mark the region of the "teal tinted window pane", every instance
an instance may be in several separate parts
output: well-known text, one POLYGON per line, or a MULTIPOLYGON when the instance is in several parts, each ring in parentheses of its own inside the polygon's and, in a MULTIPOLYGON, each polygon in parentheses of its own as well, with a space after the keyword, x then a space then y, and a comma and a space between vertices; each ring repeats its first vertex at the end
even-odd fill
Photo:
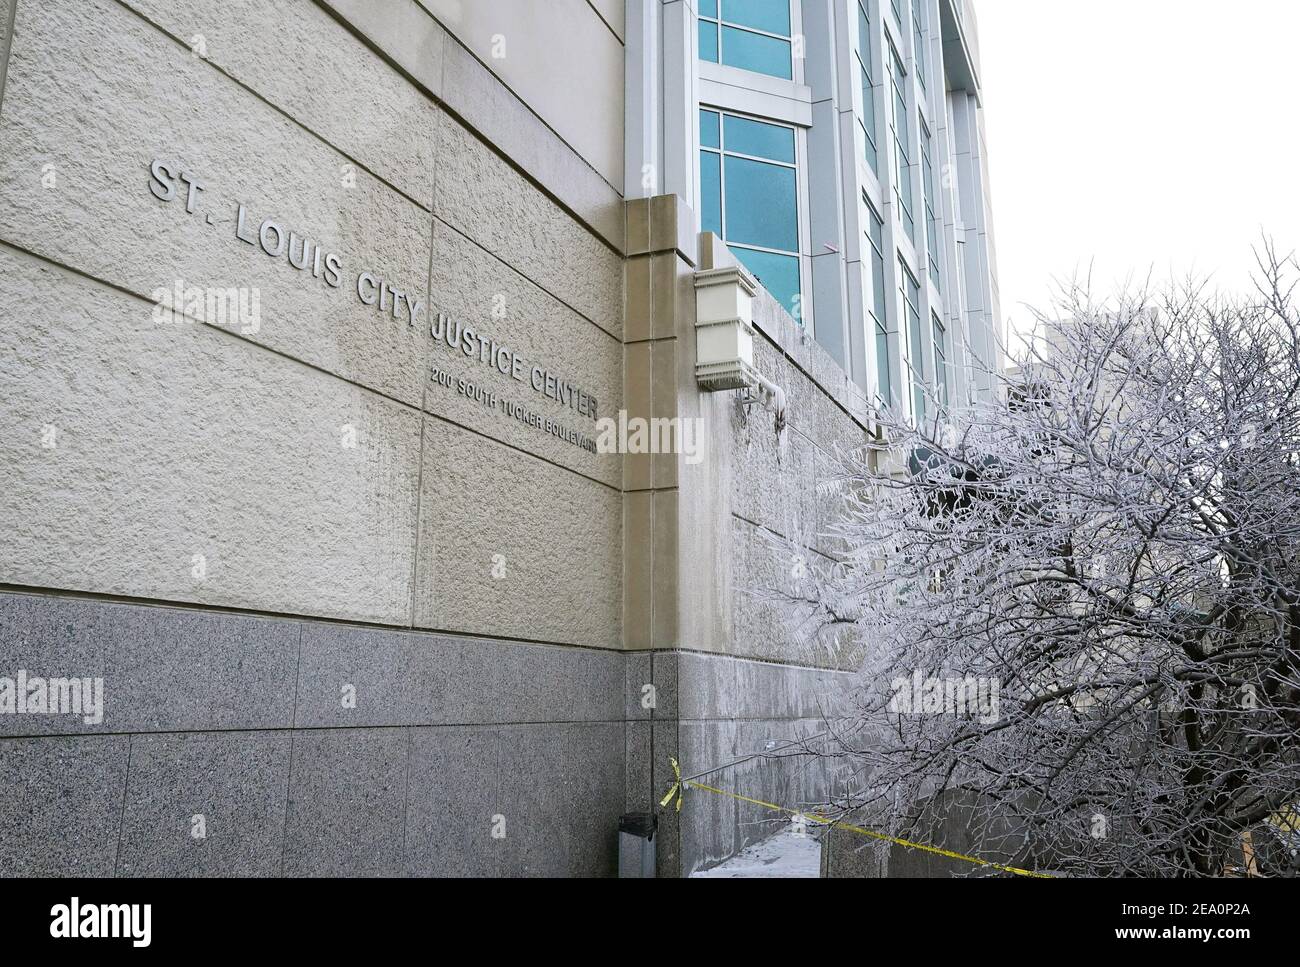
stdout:
POLYGON ((700 16, 717 18, 717 0, 699 0, 699 12, 700 16))
POLYGON ((789 0, 722 0, 723 19, 729 22, 788 37, 791 33, 790 6, 789 0))
POLYGON ((900 25, 902 21, 900 9, 896 0, 891 0, 891 7, 894 18, 900 25))
MULTIPOLYGON (((905 297, 907 314, 910 320, 913 315, 919 311, 919 285, 911 273, 901 256, 898 261, 900 274, 900 290, 905 297)), ((920 344, 915 341, 920 338, 918 334, 912 333, 912 342, 914 346, 920 344)))
POLYGON ((701 178, 701 231, 710 231, 721 237, 722 233, 721 218, 721 188, 720 155, 709 151, 701 151, 700 156, 701 178))
POLYGON ((700 136, 702 146, 720 148, 719 131, 719 115, 712 111, 700 110, 700 136))
POLYGON ((917 76, 923 88, 926 86, 925 81, 925 67, 924 44, 922 37, 922 30, 918 19, 914 16, 914 55, 916 64, 917 76))
POLYGON ((919 321, 914 314, 909 313, 909 333, 911 345, 911 364, 914 371, 918 376, 922 376, 924 372, 924 362, 922 352, 922 337, 920 331, 919 321))
POLYGON ((860 70, 860 87, 863 106, 864 121, 873 133, 875 129, 875 116, 871 82, 869 76, 865 70, 860 70))
POLYGON ((867 15, 863 7, 859 4, 858 11, 859 56, 865 69, 869 72, 871 68, 871 44, 869 22, 867 15))
POLYGON ((888 403, 892 400, 892 384, 889 361, 889 352, 888 337, 884 330, 877 327, 875 336, 878 391, 881 399, 888 403))
POLYGON ((872 90, 869 78, 865 71, 860 71, 861 93, 863 105, 863 127, 867 136, 866 155, 872 169, 878 174, 878 150, 875 142, 876 136, 876 120, 872 90))
POLYGON ((878 254, 882 252, 884 247, 883 234, 883 221, 873 208, 869 207, 868 211, 869 217, 870 236, 878 254))
POLYGON ((718 52, 718 26, 714 23, 702 20, 698 23, 699 33, 699 58, 705 61, 717 63, 719 59, 718 52))
POLYGON ((795 195, 795 169, 728 156, 725 160, 725 193, 726 214, 725 237, 727 241, 789 251, 797 251, 797 213, 795 195))
POLYGON ((799 259, 795 256, 761 252, 731 245, 732 252, 738 259, 785 308, 795 319, 800 319, 795 297, 799 295, 799 259))
MULTIPOLYGON (((878 154, 878 150, 869 135, 865 139, 865 157, 872 171, 879 175, 879 170, 878 166, 879 162, 878 154)), ((864 132, 867 130, 864 125, 864 132)))
POLYGON ((791 64, 791 42, 725 26, 722 31, 722 63, 733 67, 767 74, 785 79, 792 79, 791 64))
POLYGON ((726 114, 724 121, 725 146, 727 152, 751 155, 791 163, 795 162, 795 141, 793 129, 726 114))
POLYGON ((893 75, 897 80, 901 84, 903 78, 907 77, 907 71, 897 50, 890 41, 890 57, 893 69, 893 75))
POLYGON ((945 331, 937 317, 932 317, 932 323, 936 369, 936 390, 940 403, 945 406, 948 402, 947 387, 946 338, 945 331))
POLYGON ((877 322, 884 324, 886 317, 886 289, 884 275, 884 258, 879 252, 873 252, 872 263, 874 299, 874 311, 877 322))

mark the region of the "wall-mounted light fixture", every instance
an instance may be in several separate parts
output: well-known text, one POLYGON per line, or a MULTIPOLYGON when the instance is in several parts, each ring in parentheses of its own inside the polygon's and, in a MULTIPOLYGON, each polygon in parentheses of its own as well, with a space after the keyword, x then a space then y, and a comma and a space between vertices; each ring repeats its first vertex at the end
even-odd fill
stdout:
POLYGON ((694 282, 696 290, 696 376, 698 385, 707 392, 740 389, 753 392, 759 401, 774 411, 778 436, 785 425, 785 394, 783 389, 762 376, 754 367, 754 334, 751 303, 757 291, 757 283, 746 270, 736 265, 697 271, 694 282))
POLYGON ((757 289, 755 281, 744 269, 736 266, 697 271, 694 281, 696 292, 696 379, 701 388, 709 392, 750 387, 756 385, 753 357, 752 301, 757 289))

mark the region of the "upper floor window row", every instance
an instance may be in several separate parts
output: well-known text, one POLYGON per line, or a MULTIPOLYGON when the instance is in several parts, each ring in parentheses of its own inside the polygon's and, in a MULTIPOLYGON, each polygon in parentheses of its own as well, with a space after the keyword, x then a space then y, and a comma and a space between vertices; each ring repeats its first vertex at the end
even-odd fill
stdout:
POLYGON ((700 109, 701 229, 718 235, 737 258, 797 321, 802 322, 796 139, 794 128, 707 109, 700 109))
POLYGON ((912 20, 914 35, 913 51, 916 75, 923 90, 927 87, 926 78, 927 69, 926 65, 925 46, 921 16, 921 6, 914 1, 912 7, 912 20))
POLYGON ((766 74, 788 80, 793 78, 793 48, 790 0, 699 0, 699 56, 702 60, 766 74))
POLYGON ((859 0, 857 11, 858 39, 858 64, 862 103, 862 114, 859 120, 865 136, 865 157, 873 172, 879 173, 877 130, 871 72, 872 57, 871 24, 864 0, 859 0))

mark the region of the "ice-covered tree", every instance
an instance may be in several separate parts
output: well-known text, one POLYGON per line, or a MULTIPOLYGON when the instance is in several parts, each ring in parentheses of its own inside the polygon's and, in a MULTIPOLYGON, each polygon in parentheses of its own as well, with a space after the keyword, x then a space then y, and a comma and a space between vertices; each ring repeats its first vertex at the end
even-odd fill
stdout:
POLYGON ((1300 321, 1291 299, 1298 265, 1265 249, 1258 295, 1231 299, 1185 284, 1156 296, 1126 294, 1100 305, 1074 288, 999 379, 998 397, 947 416, 934 407, 924 426, 887 418, 879 447, 844 455, 835 563, 803 571, 785 593, 802 620, 825 631, 850 626, 866 643, 867 657, 852 707, 831 751, 851 767, 852 783, 834 805, 893 834, 924 839, 944 827, 934 817, 948 809, 969 852, 1077 875, 1216 876, 1242 864, 1243 833, 1260 872, 1287 873, 1295 864, 1287 821, 1300 797, 1300 321))

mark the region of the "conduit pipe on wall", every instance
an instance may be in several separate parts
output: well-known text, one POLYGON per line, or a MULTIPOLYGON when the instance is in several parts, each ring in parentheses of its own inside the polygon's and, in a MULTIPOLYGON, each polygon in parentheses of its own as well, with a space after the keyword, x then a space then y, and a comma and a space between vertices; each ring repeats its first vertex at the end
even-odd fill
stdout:
POLYGON ((774 424, 776 433, 779 438, 786 425, 786 394, 782 388, 755 372, 754 376, 757 382, 756 391, 760 402, 774 414, 774 424))

